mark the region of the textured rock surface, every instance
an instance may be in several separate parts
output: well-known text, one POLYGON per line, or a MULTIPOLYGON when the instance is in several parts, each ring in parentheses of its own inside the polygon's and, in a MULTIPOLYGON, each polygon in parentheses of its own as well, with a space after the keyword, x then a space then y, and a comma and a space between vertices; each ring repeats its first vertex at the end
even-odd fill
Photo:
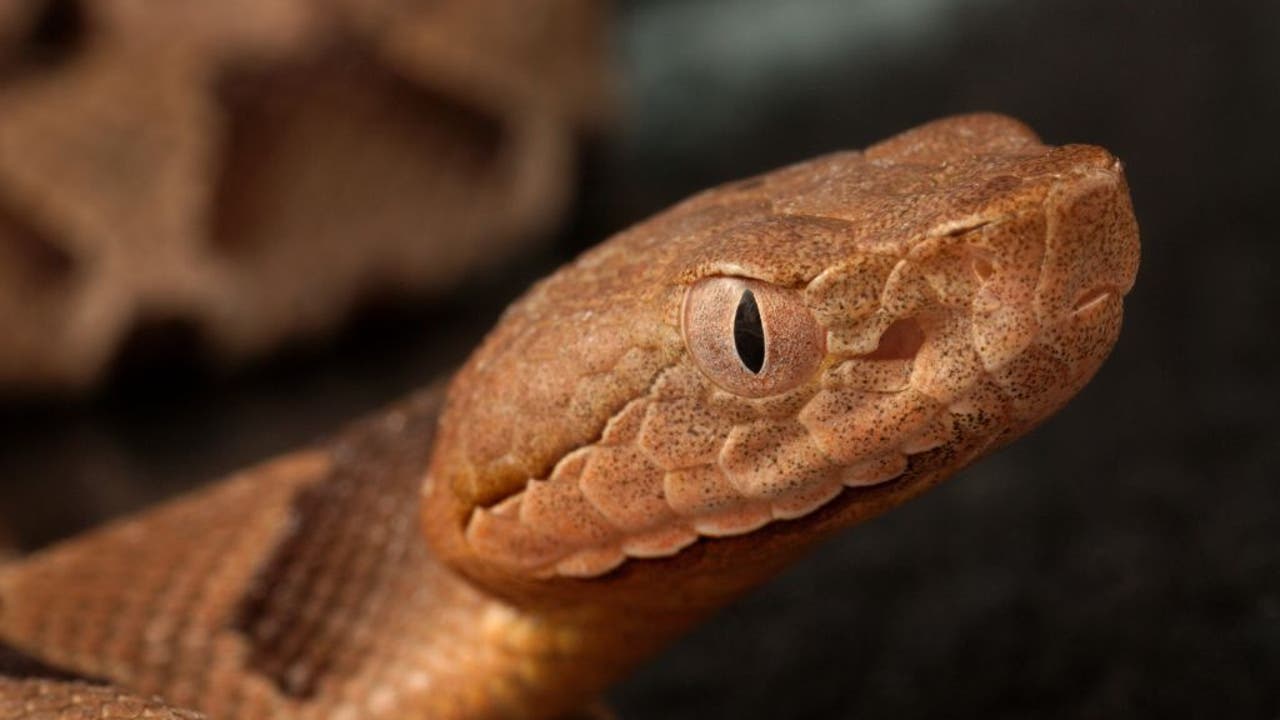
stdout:
POLYGON ((547 229, 565 207, 574 161, 575 131, 599 118, 603 99, 603 4, 590 0, 553 0, 531 11, 510 0, 421 3, 293 0, 161 3, 22 0, 0 10, 0 336, 0 386, 83 384, 96 378, 131 332, 158 325, 182 325, 226 359, 260 353, 284 339, 328 330, 367 295, 438 289, 547 229))
POLYGON ((63 682, 44 680, 14 680, 0 677, 0 688, 5 689, 6 699, 0 703, 0 718, 7 720, 119 720, 203 720, 206 716, 199 713, 171 709, 158 698, 146 699, 122 693, 114 689, 77 682, 63 682))

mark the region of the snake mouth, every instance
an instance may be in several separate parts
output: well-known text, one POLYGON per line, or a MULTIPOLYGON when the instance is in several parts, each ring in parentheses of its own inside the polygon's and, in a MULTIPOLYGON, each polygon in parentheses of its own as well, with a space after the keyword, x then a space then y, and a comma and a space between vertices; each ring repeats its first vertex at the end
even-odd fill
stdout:
POLYGON ((1104 285, 1095 288, 1081 295, 1079 299, 1075 302, 1071 310, 1071 314, 1077 314, 1084 313, 1096 308, 1113 296, 1123 295, 1120 289, 1112 286, 1104 285))
MULTIPOLYGON (((772 526, 793 526, 794 521, 826 516, 825 509, 899 493, 914 486, 919 468, 946 462, 950 468, 972 459, 967 431, 986 427, 996 415, 988 398, 975 393, 915 419, 880 447, 856 456, 834 457, 820 451, 806 431, 769 452, 754 444, 779 426, 766 424, 744 425, 729 434, 714 464, 658 472, 655 498, 633 495, 623 511, 651 504, 630 528, 622 524, 629 519, 595 493, 595 468, 608 470, 611 457, 621 460, 611 471, 627 474, 621 459, 634 466, 646 461, 626 448, 588 447, 562 460, 552 478, 531 481, 525 489, 490 507, 474 509, 465 534, 474 548, 494 560, 524 559, 511 569, 542 579, 555 577, 594 578, 609 574, 629 559, 658 560, 674 557, 700 539, 711 542, 753 535, 772 526), (738 451, 764 453, 746 474, 733 463, 738 451), (795 448, 813 448, 802 459, 795 448)), ((652 480, 636 475, 608 479, 617 493, 633 492, 652 480)))

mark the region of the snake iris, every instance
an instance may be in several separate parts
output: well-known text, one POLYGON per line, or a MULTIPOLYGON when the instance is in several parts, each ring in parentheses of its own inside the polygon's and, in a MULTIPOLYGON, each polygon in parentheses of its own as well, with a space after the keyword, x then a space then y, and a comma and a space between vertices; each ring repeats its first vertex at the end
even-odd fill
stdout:
POLYGON ((513 305, 446 388, 431 388, 325 444, 257 466, 210 488, 47 549, 0 570, 0 635, 25 676, 0 681, 0 717, 35 717, 40 708, 88 709, 105 717, 143 717, 145 703, 122 693, 160 694, 166 703, 226 718, 551 718, 583 707, 619 675, 715 609, 766 579, 824 536, 893 507, 1031 428, 1059 408, 1090 379, 1114 344, 1139 258, 1137 229, 1120 163, 1097 146, 1044 146, 1026 126, 1001 116, 975 115, 934 121, 859 152, 841 152, 702 193, 606 241, 538 284, 513 305))

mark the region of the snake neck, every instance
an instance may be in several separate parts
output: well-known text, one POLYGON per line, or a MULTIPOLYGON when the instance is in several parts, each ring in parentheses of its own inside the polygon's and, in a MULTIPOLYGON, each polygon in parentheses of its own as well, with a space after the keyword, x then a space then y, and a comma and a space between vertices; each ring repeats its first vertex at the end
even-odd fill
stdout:
POLYGON ((529 603, 503 597, 446 566, 425 542, 419 519, 419 491, 440 405, 439 393, 428 391, 347 430, 323 446, 268 462, 193 495, 129 518, 0 568, 0 642, 64 676, 90 678, 205 712, 212 717, 265 718, 543 718, 576 710, 692 620, 688 615, 621 612, 619 608, 579 602, 529 603))
POLYGON ((438 718, 556 717, 584 706, 621 675, 698 618, 687 610, 631 612, 617 605, 592 602, 592 588, 580 587, 568 595, 530 601, 497 591, 451 568, 429 547, 420 530, 419 498, 423 467, 431 450, 441 398, 433 389, 353 427, 329 444, 330 469, 293 496, 291 529, 260 566, 235 616, 233 627, 250 642, 249 666, 271 679, 283 693, 305 705, 342 686, 359 688, 353 709, 359 717, 402 717, 424 708, 438 718))
POLYGON ((688 616, 643 614, 630 616, 579 608, 528 608, 502 601, 481 592, 459 576, 443 569, 430 593, 434 599, 448 598, 449 617, 432 618, 428 653, 432 656, 437 707, 448 706, 452 713, 443 717, 559 717, 587 705, 638 663, 654 653, 697 620, 688 616), (446 703, 441 692, 450 697, 446 703))

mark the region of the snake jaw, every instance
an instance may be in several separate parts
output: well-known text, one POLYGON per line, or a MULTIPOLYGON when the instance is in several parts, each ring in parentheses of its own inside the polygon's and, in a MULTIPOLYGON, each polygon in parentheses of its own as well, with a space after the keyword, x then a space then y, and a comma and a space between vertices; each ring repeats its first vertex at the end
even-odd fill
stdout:
MULTIPOLYGON (((780 411, 767 400, 739 400, 737 412, 726 415, 749 421, 725 424, 679 451, 680 439, 666 435, 674 428, 698 427, 683 414, 692 410, 678 395, 669 404, 646 397, 615 417, 640 416, 640 422, 618 421, 614 426, 631 425, 630 432, 614 431, 607 443, 583 448, 562 459, 548 479, 531 481, 523 491, 493 507, 475 510, 466 527, 467 540, 481 552, 505 562, 520 558, 522 571, 541 577, 599 577, 631 558, 652 559, 676 555, 701 537, 721 538, 750 534, 771 523, 802 518, 830 503, 848 488, 863 488, 892 481, 906 472, 910 456, 934 451, 955 440, 958 425, 949 410, 914 393, 813 392, 810 388, 793 420, 759 414, 780 411), (825 419, 860 419, 841 403, 860 402, 883 428, 893 422, 898 429, 879 436, 838 425, 823 429, 825 419), (859 438, 852 446, 839 438, 859 438)), ((654 389, 658 396, 678 385, 697 381, 694 368, 674 369, 654 389)), ((704 392, 719 395, 721 405, 732 402, 719 391, 708 387, 704 392)))
POLYGON ((694 576, 705 561, 709 572, 754 576, 756 571, 725 571, 740 541, 783 555, 810 535, 881 512, 1031 428, 1073 396, 1097 370, 1118 334, 1122 297, 1132 284, 1137 261, 1137 231, 1119 165, 1104 150, 1080 146, 1046 148, 1022 126, 998 117, 943 120, 858 153, 838 154, 695 197, 589 253, 515 306, 456 384, 433 469, 485 478, 491 467, 505 472, 500 495, 435 492, 458 510, 460 538, 442 552, 466 567, 526 582, 552 578, 651 577, 627 559, 664 559, 694 576), (561 373, 581 361, 604 390, 629 389, 606 402, 566 401, 584 394, 552 377, 507 385, 511 405, 554 409, 546 418, 556 445, 509 423, 509 415, 482 411, 493 395, 473 374, 522 376, 530 353, 552 359, 561 373), (617 364, 634 322, 656 349, 638 373, 617 364), (766 345, 747 358, 737 333, 743 317, 766 345), (779 366, 773 343, 792 334, 798 359, 779 366), (453 442, 455 436, 493 424, 483 444, 453 442), (560 306, 576 308, 570 334, 560 306), (524 447, 540 448, 537 462, 529 462, 524 447), (562 420, 555 412, 580 407, 562 420))

